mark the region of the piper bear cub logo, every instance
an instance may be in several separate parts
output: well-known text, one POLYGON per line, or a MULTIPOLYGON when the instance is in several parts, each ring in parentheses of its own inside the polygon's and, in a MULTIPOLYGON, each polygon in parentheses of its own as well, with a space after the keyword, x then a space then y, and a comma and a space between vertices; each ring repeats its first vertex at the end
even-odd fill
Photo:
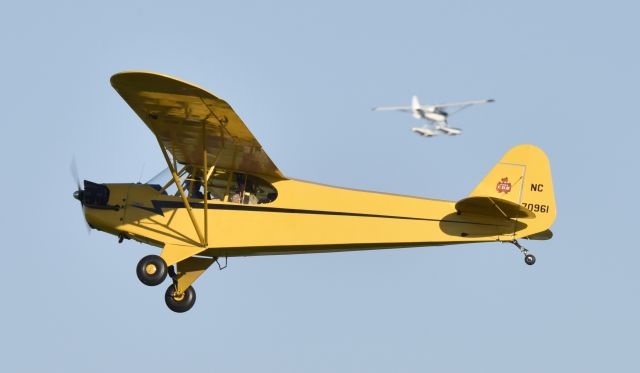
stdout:
POLYGON ((505 177, 500 180, 497 184, 496 189, 498 193, 504 193, 506 194, 510 192, 512 187, 511 183, 509 182, 507 177, 505 177))

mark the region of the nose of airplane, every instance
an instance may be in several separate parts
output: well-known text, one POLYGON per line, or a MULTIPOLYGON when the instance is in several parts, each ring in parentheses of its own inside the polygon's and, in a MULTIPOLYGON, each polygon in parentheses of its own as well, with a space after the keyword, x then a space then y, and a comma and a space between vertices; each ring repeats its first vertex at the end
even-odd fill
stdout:
POLYGON ((82 202, 83 193, 84 191, 80 189, 75 191, 74 190, 73 197, 77 200, 78 200, 82 202))

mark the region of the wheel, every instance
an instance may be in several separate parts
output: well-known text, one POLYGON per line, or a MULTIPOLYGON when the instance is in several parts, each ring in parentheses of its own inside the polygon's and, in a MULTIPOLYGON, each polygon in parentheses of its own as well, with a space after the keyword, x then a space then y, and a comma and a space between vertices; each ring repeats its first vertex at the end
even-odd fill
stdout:
POLYGON ((195 291, 192 286, 189 286, 183 294, 178 295, 175 293, 176 287, 172 283, 167 289, 165 296, 165 301, 168 307, 173 311, 177 313, 182 313, 190 310, 193 306, 196 300, 196 295, 195 291))
POLYGON ((536 260, 535 256, 531 254, 527 254, 525 257, 525 263, 528 265, 533 265, 536 261, 536 260))
POLYGON ((167 278, 167 266, 164 260, 160 257, 156 255, 148 255, 141 259, 137 265, 136 272, 139 279, 143 284, 150 286, 155 286, 160 284, 167 278))

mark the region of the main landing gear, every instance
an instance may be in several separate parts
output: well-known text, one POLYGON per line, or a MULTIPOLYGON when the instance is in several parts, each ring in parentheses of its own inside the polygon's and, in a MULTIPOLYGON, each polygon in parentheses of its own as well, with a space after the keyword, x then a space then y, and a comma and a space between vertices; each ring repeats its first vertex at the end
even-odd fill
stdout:
POLYGON ((191 309, 195 303, 196 299, 196 294, 194 288, 189 285, 187 289, 181 292, 178 280, 178 275, 174 266, 170 266, 168 272, 172 280, 172 284, 167 289, 165 293, 165 302, 169 309, 177 313, 182 313, 191 309))
POLYGON ((166 279, 168 271, 166 263, 160 256, 154 255, 149 255, 142 258, 137 265, 136 272, 138 279, 144 284, 148 286, 155 286, 161 284, 166 279))
POLYGON ((195 303, 196 297, 195 291, 191 285, 183 292, 179 293, 177 289, 178 288, 177 284, 171 284, 167 289, 165 293, 165 302, 169 309, 177 313, 182 313, 187 311, 191 309, 195 303))
POLYGON ((162 283, 168 276, 172 279, 172 283, 167 289, 165 293, 165 302, 170 309, 175 312, 180 313, 186 312, 194 306, 196 299, 196 295, 195 291, 191 285, 217 258, 188 258, 179 262, 174 265, 168 266, 164 259, 157 255, 148 255, 141 259, 137 265, 136 272, 139 279, 143 284, 150 286, 156 286, 162 283))
POLYGON ((536 259, 534 255, 530 254, 528 248, 527 250, 524 246, 520 245, 518 241, 514 239, 514 240, 510 242, 515 245, 520 252, 524 255, 524 260, 527 265, 533 265, 536 261, 536 259))

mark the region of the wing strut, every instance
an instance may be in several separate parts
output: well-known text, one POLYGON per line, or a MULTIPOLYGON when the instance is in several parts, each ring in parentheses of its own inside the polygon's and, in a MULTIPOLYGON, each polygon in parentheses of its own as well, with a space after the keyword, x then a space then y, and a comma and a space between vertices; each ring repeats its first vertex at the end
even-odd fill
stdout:
POLYGON ((208 183, 209 179, 214 172, 223 149, 222 147, 216 156, 216 157, 213 165, 209 168, 208 163, 208 157, 206 139, 207 139, 206 132, 206 121, 202 121, 203 154, 203 168, 204 198, 203 196, 204 204, 204 224, 205 228, 204 237, 204 243, 205 247, 208 247, 208 231, 209 233, 208 224, 208 189, 209 185, 208 183))
MULTIPOLYGON (((167 182, 160 190, 160 193, 164 192, 170 185, 174 183, 174 182, 173 178, 167 182)), ((179 178, 180 177, 181 177, 186 170, 186 166, 183 166, 177 173, 179 178)))
POLYGON ((196 221, 192 211, 191 207, 182 187, 177 173, 169 157, 165 148, 159 138, 157 138, 160 147, 166 162, 171 172, 174 182, 175 183, 192 222, 197 234, 201 244, 206 247, 205 239, 199 226, 196 221))
POLYGON ((203 178, 204 183, 203 187, 204 195, 203 197, 204 201, 204 225, 205 227, 203 245, 208 248, 208 185, 209 171, 207 163, 208 159, 206 144, 206 122, 204 119, 202 122, 202 133, 203 155, 203 178))

